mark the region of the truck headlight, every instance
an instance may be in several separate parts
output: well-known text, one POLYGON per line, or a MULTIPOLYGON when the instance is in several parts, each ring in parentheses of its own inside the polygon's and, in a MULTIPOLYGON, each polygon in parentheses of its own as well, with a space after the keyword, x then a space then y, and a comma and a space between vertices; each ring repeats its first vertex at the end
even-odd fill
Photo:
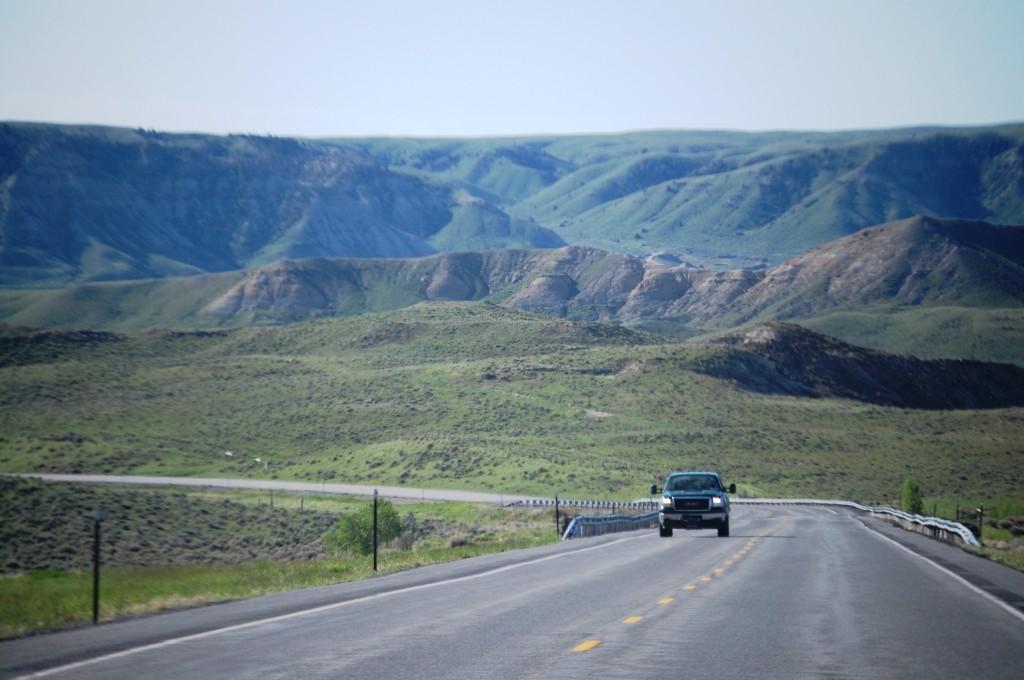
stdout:
POLYGON ((661 502, 661 506, 663 509, 672 507, 672 498, 668 497, 662 497, 661 502))
POLYGON ((713 506, 722 506, 723 504, 723 498, 720 496, 712 496, 711 498, 711 502, 713 506))

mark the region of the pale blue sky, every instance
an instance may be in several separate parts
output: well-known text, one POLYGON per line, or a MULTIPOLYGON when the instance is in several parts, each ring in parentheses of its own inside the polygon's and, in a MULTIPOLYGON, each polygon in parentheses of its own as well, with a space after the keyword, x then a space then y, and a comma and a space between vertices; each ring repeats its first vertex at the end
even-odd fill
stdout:
POLYGON ((316 136, 462 136, 605 132, 647 129, 861 129, 929 124, 972 125, 1024 120, 1024 0, 536 0, 364 0, 287 0, 0 0, 0 120, 90 123, 180 131, 316 136))

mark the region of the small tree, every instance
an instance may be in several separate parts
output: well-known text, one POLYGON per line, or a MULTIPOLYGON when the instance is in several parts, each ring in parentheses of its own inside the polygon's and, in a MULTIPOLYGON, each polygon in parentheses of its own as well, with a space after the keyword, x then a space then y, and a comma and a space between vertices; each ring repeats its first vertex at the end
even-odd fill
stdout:
POLYGON ((915 514, 922 514, 924 507, 924 498, 918 481, 913 477, 907 477, 904 482, 902 492, 901 505, 903 510, 915 514))
MULTIPOLYGON (((353 513, 343 516, 339 521, 337 530, 325 536, 325 546, 333 552, 345 551, 361 555, 370 555, 373 550, 373 504, 369 503, 353 513)), ((393 504, 386 500, 378 499, 377 515, 378 543, 384 544, 395 539, 402 534, 403 528, 399 515, 393 504)))

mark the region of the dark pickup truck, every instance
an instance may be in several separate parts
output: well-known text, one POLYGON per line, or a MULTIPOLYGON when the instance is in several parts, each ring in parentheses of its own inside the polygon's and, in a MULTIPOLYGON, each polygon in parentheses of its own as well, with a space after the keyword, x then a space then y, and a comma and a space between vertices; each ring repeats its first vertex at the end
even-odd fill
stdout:
MULTIPOLYGON (((717 473, 709 472, 677 472, 669 475, 661 491, 662 495, 659 514, 661 537, 672 537, 674 527, 691 530, 716 528, 720 537, 729 536, 729 526, 730 506, 728 493, 735 493, 735 483, 726 489, 717 473)), ((651 494, 656 496, 659 492, 656 484, 651 486, 651 494)))

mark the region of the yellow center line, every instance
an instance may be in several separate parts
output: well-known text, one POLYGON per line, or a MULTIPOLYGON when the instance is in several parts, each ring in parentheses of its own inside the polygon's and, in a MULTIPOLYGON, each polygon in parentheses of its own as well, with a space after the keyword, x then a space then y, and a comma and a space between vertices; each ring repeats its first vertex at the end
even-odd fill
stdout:
POLYGON ((601 640, 588 640, 574 647, 572 651, 577 652, 582 652, 591 650, 601 644, 601 640))
POLYGON ((709 576, 706 576, 701 578, 701 581, 708 582, 713 580, 713 577, 709 576))
POLYGON ((643 616, 633 616, 625 619, 622 623, 629 624, 633 624, 638 622, 642 620, 643 616))
POLYGON ((668 604, 674 601, 675 598, 668 597, 662 599, 658 601, 658 604, 661 605, 668 604))
POLYGON ((724 572, 724 568, 719 567, 714 569, 714 573, 722 573, 724 572))
POLYGON ((687 585, 683 587, 683 590, 690 591, 694 590, 698 587, 695 585, 687 585))

